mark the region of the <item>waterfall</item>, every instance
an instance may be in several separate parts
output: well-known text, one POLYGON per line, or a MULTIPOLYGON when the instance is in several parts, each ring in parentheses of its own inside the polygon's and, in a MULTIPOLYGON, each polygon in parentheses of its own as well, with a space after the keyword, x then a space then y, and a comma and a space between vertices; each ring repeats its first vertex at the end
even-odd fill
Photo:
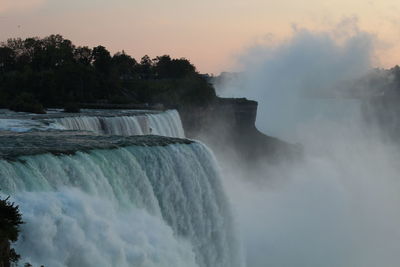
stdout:
POLYGON ((14 160, 0 160, 0 186, 2 193, 11 194, 15 202, 20 205, 25 223, 22 227, 21 237, 15 246, 17 250, 23 257, 22 262, 29 262, 37 266, 42 265, 55 267, 80 266, 136 266, 229 267, 242 266, 231 218, 230 209, 222 187, 217 167, 212 153, 201 143, 194 142, 190 144, 172 144, 164 146, 130 146, 111 149, 93 149, 86 152, 77 152, 71 155, 55 155, 48 153, 31 156, 22 156, 14 160))
POLYGON ((169 110, 159 113, 138 115, 118 116, 107 117, 101 116, 79 116, 59 118, 55 119, 56 123, 69 130, 83 130, 90 131, 101 134, 114 135, 141 135, 152 134, 173 137, 184 137, 184 132, 179 114, 176 110, 169 110))

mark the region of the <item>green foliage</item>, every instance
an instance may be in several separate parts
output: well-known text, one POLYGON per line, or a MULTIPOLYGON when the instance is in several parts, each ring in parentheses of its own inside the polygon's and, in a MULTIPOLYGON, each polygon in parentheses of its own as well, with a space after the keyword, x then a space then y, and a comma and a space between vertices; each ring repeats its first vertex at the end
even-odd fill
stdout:
POLYGON ((9 201, 9 196, 5 199, 0 199, 0 239, 7 239, 13 242, 17 241, 19 232, 19 226, 23 223, 21 215, 19 211, 19 207, 13 203, 9 201))
POLYGON ((195 67, 186 59, 174 59, 167 55, 160 56, 153 59, 146 55, 138 62, 123 51, 113 55, 103 46, 97 46, 92 49, 88 47, 77 47, 60 35, 51 35, 44 38, 11 39, 0 45, 0 107, 10 107, 19 111, 42 112, 41 104, 46 107, 63 107, 67 103, 147 103, 152 104, 161 103, 168 107, 172 106, 176 107, 190 105, 207 105, 215 100, 215 92, 211 85, 197 72, 195 67))
POLYGON ((172 59, 167 55, 163 55, 165 56, 157 57, 154 61, 154 70, 156 77, 160 79, 171 78, 183 78, 189 76, 195 72, 195 67, 187 60, 183 58, 181 59, 172 59))
POLYGON ((0 264, 3 266, 9 266, 11 262, 17 262, 21 256, 16 253, 14 249, 10 248, 10 243, 17 241, 19 233, 19 226, 23 223, 19 209, 14 203, 10 202, 8 197, 5 199, 0 199, 0 264))
POLYGON ((11 110, 19 112, 27 112, 40 114, 44 114, 46 113, 43 107, 34 97, 34 96, 28 93, 22 93, 16 97, 14 101, 9 107, 11 110))
MULTIPOLYGON (((17 241, 19 235, 20 229, 20 225, 24 223, 22 220, 22 216, 19 210, 19 207, 14 203, 9 201, 9 197, 4 199, 0 199, 0 265, 5 267, 14 266, 12 263, 16 264, 21 258, 11 246, 11 243, 17 241)), ((31 263, 26 263, 22 266, 27 267, 32 267, 31 263)), ((41 267, 45 267, 42 264, 41 267)))
POLYGON ((80 112, 80 108, 78 104, 76 103, 67 103, 64 108, 64 112, 69 113, 78 113, 80 112))

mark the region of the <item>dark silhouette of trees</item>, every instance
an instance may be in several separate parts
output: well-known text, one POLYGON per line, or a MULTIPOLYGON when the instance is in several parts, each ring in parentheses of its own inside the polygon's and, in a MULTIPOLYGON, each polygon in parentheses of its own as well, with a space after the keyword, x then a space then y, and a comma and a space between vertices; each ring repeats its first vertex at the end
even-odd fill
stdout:
POLYGON ((40 105, 47 107, 63 107, 68 103, 141 103, 156 104, 160 103, 167 107, 177 107, 191 105, 207 105, 216 99, 214 89, 187 59, 174 59, 167 55, 160 56, 153 59, 146 55, 138 62, 123 51, 112 55, 104 46, 88 47, 77 47, 60 35, 52 35, 42 38, 10 39, 0 45, 0 107, 11 107, 15 110, 23 111, 38 112, 40 105))
POLYGON ((90 66, 92 62, 93 58, 92 57, 92 51, 89 47, 85 46, 84 47, 80 47, 76 48, 73 52, 74 59, 77 64, 81 64, 86 66, 90 66))
POLYGON ((141 58, 139 66, 137 68, 140 80, 141 79, 148 79, 152 78, 153 64, 153 62, 148 55, 146 55, 141 58))
POLYGON ((100 74, 104 74, 104 75, 108 74, 111 68, 111 62, 112 58, 110 53, 105 47, 101 46, 96 46, 98 47, 93 48, 92 55, 93 61, 93 65, 96 71, 100 74))
POLYGON ((0 267, 10 267, 12 262, 13 263, 18 261, 20 257, 11 246, 11 243, 17 241, 19 233, 19 227, 23 222, 19 211, 19 207, 9 201, 9 197, 5 199, 0 199, 0 267))
POLYGON ((170 78, 174 79, 187 77, 196 72, 195 67, 187 60, 183 58, 179 59, 171 59, 169 55, 166 55, 158 57, 154 60, 154 71, 157 78, 162 79, 166 79, 170 78))
MULTIPOLYGON (((12 202, 9 201, 9 197, 4 199, 0 199, 0 267, 7 267, 16 266, 21 257, 12 247, 11 249, 11 243, 18 241, 20 230, 20 225, 24 223, 22 220, 22 216, 19 210, 19 207, 12 202)), ((26 263, 22 266, 31 267, 33 266, 29 263, 26 263)), ((41 267, 45 267, 42 264, 41 267)))
POLYGON ((138 79, 137 68, 138 64, 135 59, 128 55, 123 51, 115 54, 112 58, 112 67, 115 72, 118 76, 119 79, 124 80, 138 79))
POLYGON ((15 53, 11 48, 7 47, 0 47, 0 72, 4 74, 4 73, 12 71, 15 69, 15 53))

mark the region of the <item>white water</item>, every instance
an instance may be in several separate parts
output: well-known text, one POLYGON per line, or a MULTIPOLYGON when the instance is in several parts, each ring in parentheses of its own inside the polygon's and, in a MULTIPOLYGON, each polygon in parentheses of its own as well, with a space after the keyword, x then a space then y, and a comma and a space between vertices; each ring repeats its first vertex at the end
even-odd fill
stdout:
POLYGON ((185 137, 179 114, 176 110, 168 110, 161 113, 132 116, 100 117, 102 116, 83 116, 67 117, 56 119, 56 123, 68 130, 83 130, 90 131, 101 134, 116 135, 141 135, 152 134, 173 137, 185 137))
POLYGON ((55 123, 46 124, 40 121, 27 119, 5 119, 1 118, 0 121, 0 131, 24 132, 26 132, 34 130, 44 130, 57 129, 61 130, 66 128, 62 126, 55 123))
POLYGON ((399 167, 400 153, 398 146, 383 140, 367 127, 361 127, 354 119, 347 122, 335 123, 331 121, 321 121, 303 128, 303 135, 298 137, 305 145, 304 158, 299 162, 276 165, 261 164, 254 166, 250 171, 236 168, 234 163, 230 162, 224 166, 225 188, 232 200, 243 235, 243 241, 247 257, 247 266, 258 267, 266 266, 283 267, 289 266, 310 267, 374 267, 378 266, 395 267, 400 261, 400 212, 398 208, 400 204, 400 192, 399 167))
POLYGON ((332 32, 317 32, 301 29, 294 32, 292 37, 277 46, 261 46, 248 50, 245 56, 248 80, 243 81, 242 91, 233 93, 259 101, 260 110, 257 119, 257 127, 267 133, 292 142, 300 142, 304 147, 304 156, 301 161, 270 165, 266 160, 248 170, 238 168, 241 162, 227 162, 224 168, 227 191, 233 202, 243 235, 243 241, 247 256, 247 265, 253 267, 322 267, 397 267, 400 261, 400 164, 400 151, 398 143, 387 140, 382 129, 366 124, 360 115, 360 102, 354 99, 332 98, 321 99, 321 96, 333 96, 352 88, 342 87, 342 82, 356 79, 371 67, 373 36, 358 29, 356 24, 349 30, 343 23, 332 32), (342 33, 340 42, 335 37, 338 33, 342 33))
POLYGON ((90 131, 97 134, 130 136, 133 135, 146 135, 151 134, 163 136, 184 138, 185 136, 181 120, 179 114, 176 110, 168 110, 163 112, 151 114, 130 115, 126 115, 122 112, 116 115, 111 115, 107 113, 103 116, 98 112, 91 114, 87 114, 50 119, 41 119, 44 115, 27 114, 28 118, 24 118, 20 113, 11 113, 9 114, 3 113, 6 117, 0 119, 0 131, 25 132, 39 130, 44 131, 53 129, 60 130, 71 130, 90 131), (36 119, 29 118, 33 116, 36 119))
POLYGON ((94 150, 88 153, 79 152, 71 156, 56 156, 49 154, 22 157, 17 161, 0 161, 0 183, 3 193, 11 194, 15 202, 20 205, 25 223, 22 227, 21 237, 15 246, 17 250, 23 257, 22 262, 28 261, 32 264, 59 267, 74 266, 173 266, 228 267, 241 266, 241 258, 236 242, 230 212, 221 184, 214 157, 206 147, 198 143, 187 145, 170 145, 163 147, 143 147, 135 146, 110 150, 94 150))

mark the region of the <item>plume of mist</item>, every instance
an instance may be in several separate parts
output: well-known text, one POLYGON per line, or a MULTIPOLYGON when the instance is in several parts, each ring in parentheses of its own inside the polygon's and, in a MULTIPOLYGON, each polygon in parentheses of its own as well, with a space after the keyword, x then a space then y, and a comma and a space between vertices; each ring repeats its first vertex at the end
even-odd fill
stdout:
MULTIPOLYGON (((273 166, 262 163, 250 170, 236 168, 240 164, 227 155, 222 160, 226 188, 233 204, 238 219, 247 256, 247 266, 258 267, 264 266, 333 267, 353 267, 397 266, 400 261, 400 212, 398 208, 400 201, 400 181, 398 177, 400 153, 399 146, 381 137, 382 131, 364 121, 361 111, 362 99, 346 94, 346 90, 376 90, 385 86, 364 80, 364 84, 359 80, 372 70, 375 36, 359 30, 355 22, 351 20, 343 22, 330 32, 315 32, 304 29, 295 29, 291 38, 277 45, 256 46, 249 49, 240 57, 243 67, 242 72, 235 74, 235 79, 218 85, 219 95, 245 97, 259 101, 257 127, 264 132, 286 140, 300 142, 304 147, 304 157, 298 162, 277 164, 273 166)), ((375 72, 381 82, 386 80, 386 73, 375 72)))
POLYGON ((332 111, 332 107, 324 106, 318 101, 314 101, 315 97, 322 96, 332 98, 343 92, 347 88, 342 88, 343 84, 365 75, 371 68, 374 61, 373 57, 375 37, 371 34, 359 30, 355 19, 346 19, 330 31, 322 32, 317 32, 301 28, 293 27, 293 35, 287 40, 277 44, 256 45, 246 50, 239 58, 239 62, 242 67, 242 71, 236 78, 227 83, 221 83, 217 85, 217 90, 220 96, 246 97, 259 101, 259 108, 257 120, 257 127, 266 133, 278 137, 290 139, 294 137, 292 133, 300 125, 319 116, 324 112, 328 115, 339 115, 329 113, 341 110, 332 111))

